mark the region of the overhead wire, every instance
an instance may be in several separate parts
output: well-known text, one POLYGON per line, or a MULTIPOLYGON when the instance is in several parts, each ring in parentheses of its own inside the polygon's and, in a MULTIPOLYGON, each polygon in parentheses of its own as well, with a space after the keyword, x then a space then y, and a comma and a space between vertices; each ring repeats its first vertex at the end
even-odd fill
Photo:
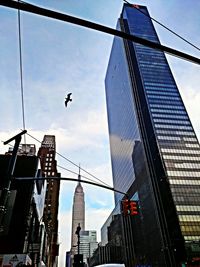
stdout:
MULTIPOLYGON (((101 180, 97 177, 87 171, 81 167, 77 164, 75 163, 71 160, 64 156, 58 152, 55 151, 55 153, 70 163, 75 166, 79 168, 86 173, 100 182, 109 187, 111 186, 109 185, 103 181, 101 180)), ((33 139, 41 144, 42 144, 42 142, 27 132, 26 134, 33 139)), ((83 177, 82 174, 81 176, 83 177)), ((89 179, 88 177, 87 179, 89 179)))
MULTIPOLYGON (((84 178, 92 182, 93 182, 95 181, 83 175, 80 175, 80 173, 77 173, 66 168, 57 164, 57 168, 58 167, 65 170, 78 176, 79 175, 82 177, 80 178, 84 178)), ((110 185, 104 184, 108 186, 110 185)))
POLYGON ((148 14, 144 13, 142 10, 137 7, 137 5, 132 4, 127 1, 128 0, 123 0, 124 2, 128 4, 133 8, 135 8, 139 12, 150 18, 150 19, 158 24, 170 32, 184 41, 188 44, 195 48, 196 49, 200 51, 200 48, 195 45, 180 35, 178 34, 174 31, 169 28, 157 20, 152 17, 148 14))
MULTIPOLYGON (((18 36, 19 52, 19 60, 20 76, 20 82, 21 96, 21 100, 22 116, 22 121, 23 129, 24 131, 26 127, 25 124, 25 110, 24 97, 24 93, 23 76, 23 68, 22 51, 22 46, 21 29, 21 22, 20 13, 20 9, 18 9, 18 36)), ((26 147, 26 138, 24 134, 24 141, 26 147)))
MULTIPOLYGON (((67 168, 57 164, 57 167, 67 171, 78 176, 79 175, 81 174, 76 172, 75 172, 69 169, 67 169, 67 168)), ((81 175, 81 177, 87 179, 89 181, 93 182, 95 181, 83 175, 81 175)), ((107 186, 111 188, 113 188, 111 186, 105 183, 99 179, 100 182, 102 182, 107 186)), ((30 135, 29 133, 29 136, 35 139, 37 141, 41 143, 40 141, 35 138, 31 136, 30 135)), ((13 148, 14 146, 10 144, 8 144, 9 146, 13 148)), ((2 144, 3 143, 6 142, 1 140, 2 144)))

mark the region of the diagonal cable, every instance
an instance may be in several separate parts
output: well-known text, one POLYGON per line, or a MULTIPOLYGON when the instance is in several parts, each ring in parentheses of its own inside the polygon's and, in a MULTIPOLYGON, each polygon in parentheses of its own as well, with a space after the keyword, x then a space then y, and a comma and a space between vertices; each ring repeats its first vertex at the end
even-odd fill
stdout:
MULTIPOLYGON (((83 171, 97 180, 102 183, 109 187, 111 186, 109 185, 98 178, 84 169, 82 168, 78 165, 66 157, 59 153, 55 151, 55 153, 70 163, 79 168, 83 171)), ((26 134, 31 137, 31 138, 35 140, 41 144, 42 144, 42 142, 27 132, 26 134)), ((82 174, 81 176, 83 177, 82 174)))
POLYGON ((141 9, 138 8, 138 5, 132 4, 125 0, 122 0, 133 8, 137 9, 139 12, 148 17, 153 21, 155 22, 170 32, 184 41, 196 49, 200 51, 200 48, 195 45, 183 37, 172 30, 152 17, 148 14, 144 13, 141 9))

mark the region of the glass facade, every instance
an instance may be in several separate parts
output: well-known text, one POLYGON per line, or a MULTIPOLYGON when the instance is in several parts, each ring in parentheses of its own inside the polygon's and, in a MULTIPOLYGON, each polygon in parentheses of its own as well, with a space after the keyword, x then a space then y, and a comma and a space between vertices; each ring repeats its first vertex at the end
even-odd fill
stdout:
MULTIPOLYGON (((112 167, 114 188, 134 195, 137 191, 141 217, 136 219, 140 225, 135 227, 134 233, 135 259, 139 260, 139 255, 143 257, 140 263, 145 262, 154 266, 175 266, 187 260, 189 261, 200 255, 200 157, 200 147, 183 102, 165 56, 163 52, 148 47, 115 37, 111 53, 105 81, 112 167), (152 244, 154 249, 149 250, 145 243, 147 240, 154 239, 152 244), (157 230, 157 238, 153 235, 157 230), (137 231, 142 234, 137 237, 137 231)), ((159 43, 157 35, 146 7, 142 6, 135 8, 125 4, 120 18, 117 25, 118 29, 142 38, 159 43)), ((123 196, 115 192, 115 204, 117 204, 123 196)))

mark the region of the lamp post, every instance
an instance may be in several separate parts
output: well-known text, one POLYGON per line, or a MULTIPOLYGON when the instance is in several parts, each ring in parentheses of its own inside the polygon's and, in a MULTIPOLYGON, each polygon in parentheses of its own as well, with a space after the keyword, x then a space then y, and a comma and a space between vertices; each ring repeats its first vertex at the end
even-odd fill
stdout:
POLYGON ((79 256, 80 252, 80 232, 81 230, 80 223, 79 223, 75 233, 77 236, 78 242, 77 240, 78 253, 77 253, 79 256))
POLYGON ((81 230, 80 223, 79 223, 75 233, 77 236, 78 241, 77 242, 78 251, 77 251, 78 253, 74 255, 74 262, 73 266, 76 267, 82 267, 84 266, 83 259, 83 254, 80 254, 80 232, 81 230))

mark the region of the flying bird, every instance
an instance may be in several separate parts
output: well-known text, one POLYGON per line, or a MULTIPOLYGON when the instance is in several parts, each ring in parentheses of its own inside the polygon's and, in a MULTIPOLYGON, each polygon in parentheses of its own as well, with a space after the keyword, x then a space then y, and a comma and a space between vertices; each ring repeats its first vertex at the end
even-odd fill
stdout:
POLYGON ((68 96, 65 98, 65 107, 67 107, 68 102, 73 100, 70 98, 72 94, 73 93, 70 93, 66 95, 68 96))

